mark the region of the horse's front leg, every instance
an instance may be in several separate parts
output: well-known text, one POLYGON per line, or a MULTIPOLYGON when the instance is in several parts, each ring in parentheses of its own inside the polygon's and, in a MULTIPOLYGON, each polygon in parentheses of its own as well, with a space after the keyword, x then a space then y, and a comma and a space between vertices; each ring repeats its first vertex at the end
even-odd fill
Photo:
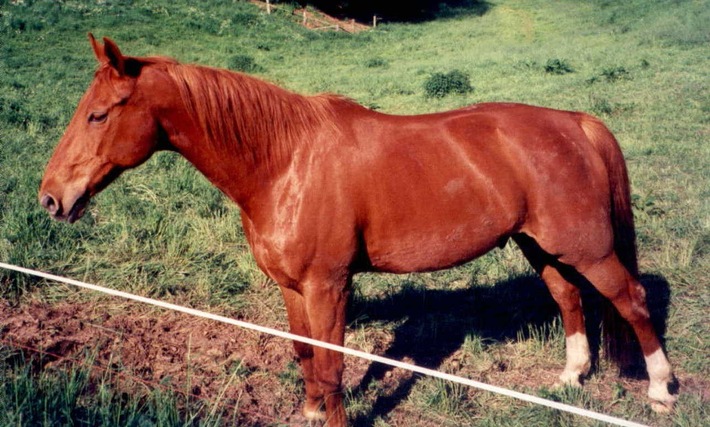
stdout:
MULTIPOLYGON (((347 277, 337 280, 331 276, 323 278, 312 278, 302 282, 301 286, 311 335, 314 339, 342 346, 344 342, 344 334, 346 319, 346 308, 349 297, 350 287, 350 279, 347 277)), ((344 358, 342 353, 324 349, 319 347, 313 347, 313 372, 325 403, 326 417, 326 425, 330 427, 344 427, 346 423, 346 416, 343 402, 342 377, 344 366, 344 358)))
MULTIPOLYGON (((323 392, 316 379, 313 366, 314 351, 312 346, 301 342, 294 341, 293 345, 300 362, 303 378, 305 383, 306 401, 303 410, 304 416, 310 421, 321 420, 325 419, 323 403, 323 392)), ((285 302, 291 333, 310 338, 312 337, 309 323, 305 308, 305 300, 301 294, 294 290, 280 285, 281 291, 285 302)))

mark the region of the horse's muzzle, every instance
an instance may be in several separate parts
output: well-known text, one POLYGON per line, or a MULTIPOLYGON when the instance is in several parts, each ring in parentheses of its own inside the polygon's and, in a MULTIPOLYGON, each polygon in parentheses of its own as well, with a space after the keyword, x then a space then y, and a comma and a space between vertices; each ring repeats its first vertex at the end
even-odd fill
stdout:
POLYGON ((82 195, 74 199, 68 212, 66 212, 60 200, 48 193, 44 193, 40 198, 40 203, 45 210, 55 219, 61 221, 66 221, 69 223, 73 223, 82 217, 85 211, 89 201, 89 197, 85 195, 82 195))

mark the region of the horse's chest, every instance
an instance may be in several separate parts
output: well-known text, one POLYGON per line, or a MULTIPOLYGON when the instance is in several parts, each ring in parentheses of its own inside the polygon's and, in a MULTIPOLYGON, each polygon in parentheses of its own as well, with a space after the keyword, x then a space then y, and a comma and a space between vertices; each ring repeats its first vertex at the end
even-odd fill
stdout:
POLYGON ((301 247, 284 228, 279 229, 273 226, 266 232, 260 230, 248 219, 243 219, 243 224, 246 236, 255 260, 262 271, 279 284, 287 285, 288 283, 297 281, 305 265, 303 257, 305 247, 301 247))
POLYGON ((281 285, 291 286, 301 281, 309 274, 322 274, 346 268, 350 264, 356 249, 352 229, 347 227, 330 227, 325 224, 325 219, 316 221, 299 220, 283 221, 273 220, 268 227, 259 228, 248 218, 243 220, 245 233, 258 266, 270 277, 281 285))

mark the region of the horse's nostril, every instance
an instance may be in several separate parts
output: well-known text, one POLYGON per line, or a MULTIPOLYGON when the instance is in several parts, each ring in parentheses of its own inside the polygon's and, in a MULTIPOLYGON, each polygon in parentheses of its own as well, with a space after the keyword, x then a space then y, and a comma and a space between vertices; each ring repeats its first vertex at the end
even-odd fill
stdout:
POLYGON ((53 215, 56 214, 57 210, 58 210, 59 206, 55 198, 49 194, 45 194, 41 199, 40 203, 49 213, 53 215))

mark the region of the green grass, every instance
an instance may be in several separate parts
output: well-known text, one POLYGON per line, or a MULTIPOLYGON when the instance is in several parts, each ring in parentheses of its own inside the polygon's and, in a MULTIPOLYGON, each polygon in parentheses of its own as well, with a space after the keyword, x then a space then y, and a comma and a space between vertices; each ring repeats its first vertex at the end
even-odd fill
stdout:
MULTIPOLYGON (((73 227, 53 222, 40 209, 35 197, 44 166, 96 67, 85 33, 112 37, 128 55, 158 54, 218 67, 243 69, 302 93, 337 92, 379 111, 402 114, 437 111, 485 101, 516 101, 598 114, 616 134, 626 155, 632 181, 642 270, 650 283, 667 283, 669 291, 665 340, 670 357, 683 382, 710 377, 710 328, 707 321, 710 268, 710 155, 709 40, 710 4, 703 0, 557 1, 494 0, 484 14, 455 14, 420 24, 381 24, 377 30, 358 34, 308 32, 283 11, 269 16, 246 2, 218 1, 199 3, 158 0, 100 2, 0 1, 0 260, 231 315, 254 316, 261 301, 277 301, 277 290, 264 279, 251 258, 240 227, 239 212, 181 158, 162 152, 138 170, 128 173, 94 200, 89 214, 73 227), (469 76, 473 91, 439 97, 426 97, 426 79, 455 70, 469 76)), ((452 358, 461 357, 461 374, 507 380, 494 372, 504 365, 508 372, 540 372, 553 361, 560 370, 564 362, 559 320, 543 310, 516 318, 513 311, 497 312, 510 320, 502 330, 484 319, 490 306, 499 302, 524 311, 523 298, 544 295, 520 254, 508 246, 458 269, 420 275, 364 275, 358 278, 352 330, 367 348, 378 330, 405 343, 407 335, 440 339, 444 330, 461 329, 438 362, 446 369, 452 358), (388 316, 387 305, 431 301, 445 303, 470 302, 417 318, 400 306, 388 316)), ((563 415, 429 380, 415 381, 406 396, 396 399, 391 412, 377 413, 377 393, 352 393, 350 414, 365 425, 416 424, 421 420, 436 425, 568 425, 575 424, 563 415)), ((53 406, 47 397, 66 396, 56 410, 44 411, 48 424, 74 418, 73 411, 157 420, 149 394, 139 401, 124 401, 99 387, 85 387, 89 377, 82 369, 35 371, 2 357, 0 368, 6 381, 0 406, 23 418, 42 411, 39 406, 12 405, 11 395, 53 406)), ((663 418, 649 413, 642 400, 629 394, 591 399, 586 390, 580 394, 561 393, 558 398, 655 425, 701 425, 708 417, 708 404, 697 390, 681 395, 676 414, 663 418)), ((8 302, 21 303, 29 298, 52 300, 66 298, 67 290, 22 275, 0 271, 0 293, 8 302)), ((191 420, 191 411, 177 402, 164 425, 181 425, 191 420)), ((277 313, 271 317, 261 314, 259 320, 283 326, 282 307, 276 302, 277 313)), ((589 389, 603 389, 604 375, 590 378, 589 389)), ((297 389, 291 372, 283 381, 283 389, 297 389)), ((110 391, 112 381, 100 379, 97 384, 110 391)), ((529 391, 545 395, 547 383, 529 391)))
POLYGON ((137 377, 126 376, 127 370, 98 369, 92 354, 86 354, 85 359, 72 364, 66 361, 54 366, 47 364, 54 358, 38 353, 29 358, 10 347, 2 345, 0 349, 0 374, 5 379, 0 386, 0 426, 52 426, 67 425, 90 426, 145 426, 149 425, 166 426, 217 426, 229 420, 239 419, 238 407, 216 405, 206 401, 189 397, 168 381, 148 388, 143 384, 130 382, 137 377))

